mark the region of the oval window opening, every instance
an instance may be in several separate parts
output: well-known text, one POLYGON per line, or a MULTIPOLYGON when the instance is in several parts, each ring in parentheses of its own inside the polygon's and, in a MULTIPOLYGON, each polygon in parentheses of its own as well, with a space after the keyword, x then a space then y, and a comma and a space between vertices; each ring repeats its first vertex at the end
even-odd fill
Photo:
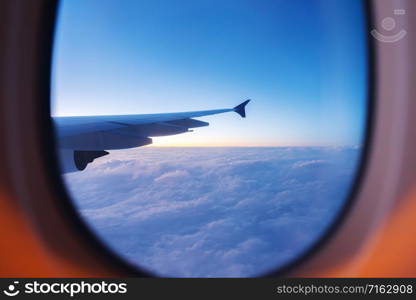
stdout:
POLYGON ((212 0, 184 1, 99 1, 63 0, 60 5, 55 41, 52 84, 52 110, 63 181, 80 217, 104 244, 127 262, 157 276, 182 277, 243 277, 260 276, 291 264, 303 256, 319 241, 337 221, 347 202, 359 168, 366 136, 368 73, 366 18, 363 0, 237 1, 212 0))

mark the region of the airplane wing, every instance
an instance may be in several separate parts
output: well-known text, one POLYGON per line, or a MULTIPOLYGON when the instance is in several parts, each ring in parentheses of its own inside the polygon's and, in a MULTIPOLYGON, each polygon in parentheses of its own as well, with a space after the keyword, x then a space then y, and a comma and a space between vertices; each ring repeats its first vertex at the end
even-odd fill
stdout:
POLYGON ((109 154, 104 150, 124 149, 144 146, 152 143, 152 137, 172 135, 188 132, 193 128, 207 126, 210 124, 193 118, 230 112, 236 112, 243 118, 246 116, 245 111, 245 107, 250 100, 249 99, 233 108, 186 112, 155 114, 103 116, 52 117, 54 122, 58 138, 58 143, 64 162, 63 172, 69 172, 83 170, 91 162, 96 158, 109 154))

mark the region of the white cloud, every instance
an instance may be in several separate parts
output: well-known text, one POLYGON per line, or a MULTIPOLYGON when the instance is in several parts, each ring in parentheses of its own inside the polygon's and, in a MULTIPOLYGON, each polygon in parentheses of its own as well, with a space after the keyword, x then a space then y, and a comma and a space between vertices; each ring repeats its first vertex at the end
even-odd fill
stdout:
POLYGON ((310 160, 308 161, 303 161, 295 162, 293 165, 294 168, 300 168, 308 166, 315 165, 323 164, 326 162, 323 160, 310 160))
POLYGON ((251 276, 285 264, 308 248, 320 235, 332 221, 344 201, 353 178, 358 151, 350 149, 306 148, 140 148, 124 151, 112 151, 111 155, 98 159, 84 171, 65 175, 65 180, 79 210, 98 235, 112 248, 130 261, 164 276, 251 276))
POLYGON ((174 170, 176 171, 171 171, 163 174, 155 179, 154 180, 154 181, 159 183, 159 182, 163 183, 167 182, 176 183, 181 180, 186 180, 189 175, 187 171, 181 170, 174 170))

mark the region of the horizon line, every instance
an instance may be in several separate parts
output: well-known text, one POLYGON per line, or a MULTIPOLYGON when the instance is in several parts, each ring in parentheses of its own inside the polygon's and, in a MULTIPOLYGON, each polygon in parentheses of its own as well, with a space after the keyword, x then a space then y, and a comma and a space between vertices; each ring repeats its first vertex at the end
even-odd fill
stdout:
POLYGON ((293 147, 291 148, 300 147, 298 148, 307 147, 326 147, 324 148, 334 147, 347 148, 345 147, 352 148, 360 148, 363 146, 359 145, 147 145, 144 147, 149 148, 280 148, 278 147, 282 148, 293 147))

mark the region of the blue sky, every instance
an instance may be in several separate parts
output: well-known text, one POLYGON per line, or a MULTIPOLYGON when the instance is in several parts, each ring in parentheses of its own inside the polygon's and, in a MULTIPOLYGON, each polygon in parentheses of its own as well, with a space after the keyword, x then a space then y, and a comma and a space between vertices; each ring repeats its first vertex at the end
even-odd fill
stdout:
POLYGON ((87 115, 155 113, 232 107, 248 98, 254 99, 247 108, 248 117, 244 120, 233 114, 202 118, 212 124, 195 132, 171 137, 154 139, 154 146, 253 146, 360 145, 365 122, 366 84, 365 23, 360 0, 298 0, 262 1, 254 0, 226 1, 222 0, 132 1, 97 1, 71 0, 61 2, 54 56, 52 111, 54 115, 87 115))

